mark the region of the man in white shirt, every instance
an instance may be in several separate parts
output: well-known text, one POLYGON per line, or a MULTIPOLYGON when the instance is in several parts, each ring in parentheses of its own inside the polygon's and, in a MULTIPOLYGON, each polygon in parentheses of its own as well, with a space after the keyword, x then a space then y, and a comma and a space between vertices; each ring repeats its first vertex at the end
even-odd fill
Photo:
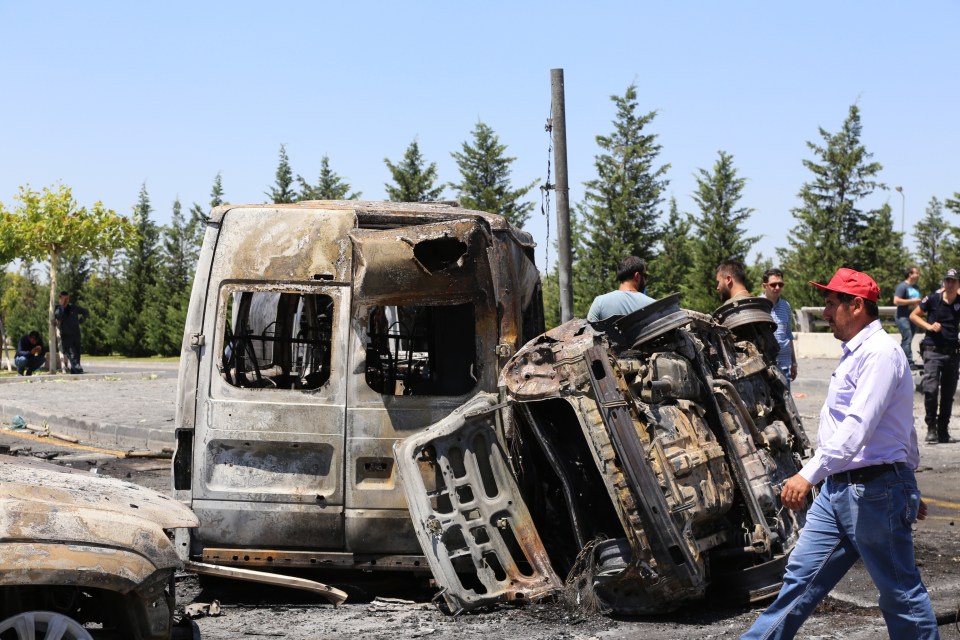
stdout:
POLYGON ((807 496, 815 484, 825 481, 806 516, 806 523, 790 556, 780 594, 743 637, 749 639, 793 638, 808 616, 858 559, 862 559, 880 594, 879 605, 891 638, 931 639, 940 638, 930 599, 916 566, 911 529, 914 522, 926 518, 926 506, 921 499, 914 474, 920 460, 912 413, 913 385, 904 351, 888 338, 878 319, 879 288, 869 275, 841 267, 827 285, 811 283, 825 292, 825 317, 844 352, 831 379, 827 399, 821 411, 816 455, 781 487, 782 506, 794 510, 806 509, 807 496))

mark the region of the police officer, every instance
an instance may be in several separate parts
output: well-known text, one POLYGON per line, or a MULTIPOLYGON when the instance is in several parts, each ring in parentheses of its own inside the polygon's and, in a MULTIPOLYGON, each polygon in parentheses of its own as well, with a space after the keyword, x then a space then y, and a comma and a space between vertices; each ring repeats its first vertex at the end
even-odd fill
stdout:
POLYGON ((960 368, 960 343, 958 339, 958 326, 960 322, 960 300, 957 293, 960 288, 960 275, 956 269, 949 269, 944 276, 942 289, 923 298, 919 305, 911 313, 909 320, 927 332, 920 346, 923 357, 923 370, 922 387, 925 405, 925 421, 927 428, 926 442, 931 444, 955 442, 949 435, 949 421, 960 368))

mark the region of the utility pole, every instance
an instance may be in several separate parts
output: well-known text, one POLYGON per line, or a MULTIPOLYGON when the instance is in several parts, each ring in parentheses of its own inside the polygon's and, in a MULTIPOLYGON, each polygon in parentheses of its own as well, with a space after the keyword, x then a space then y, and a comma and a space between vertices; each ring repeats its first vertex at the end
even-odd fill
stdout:
POLYGON ((896 186, 895 190, 900 193, 902 198, 901 219, 901 234, 903 235, 905 232, 905 196, 902 186, 896 186))
POLYGON ((570 320, 573 316, 572 260, 569 205, 569 194, 567 160, 565 108, 564 83, 563 69, 551 69, 552 126, 556 182, 555 186, 557 209, 558 260, 560 318, 562 323, 570 320))

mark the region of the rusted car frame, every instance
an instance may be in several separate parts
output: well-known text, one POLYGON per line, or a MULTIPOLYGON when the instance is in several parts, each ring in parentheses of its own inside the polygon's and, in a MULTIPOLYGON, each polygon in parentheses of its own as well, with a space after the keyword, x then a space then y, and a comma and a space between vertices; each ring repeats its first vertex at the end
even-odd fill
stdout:
MULTIPOLYGON (((488 406, 482 420, 441 423, 405 441, 396 451, 419 537, 450 608, 467 609, 498 601, 537 597, 551 590, 546 585, 572 584, 598 598, 602 607, 619 613, 640 614, 667 611, 690 599, 704 596, 711 586, 740 601, 758 601, 776 593, 787 557, 804 519, 779 504, 779 486, 797 470, 811 449, 777 364, 768 301, 755 298, 733 301, 710 316, 681 309, 674 295, 626 317, 597 326, 576 319, 541 336, 524 346, 502 370, 500 384, 505 393, 502 403, 492 396, 475 398, 469 406, 488 406), (463 513, 476 508, 471 504, 457 509, 459 486, 483 486, 485 481, 469 466, 459 475, 441 451, 450 451, 455 441, 459 457, 499 459, 495 452, 510 451, 497 476, 496 504, 511 504, 523 533, 521 562, 517 553, 495 553, 496 562, 510 568, 495 585, 483 577, 490 573, 491 550, 470 535, 448 545, 447 533, 468 527, 495 526, 495 521, 464 521, 463 513), (538 578, 532 585, 517 579, 525 574, 538 578), (434 487, 424 480, 435 476, 444 479, 434 487)), ((469 495, 489 502, 488 495, 474 490, 469 495)))

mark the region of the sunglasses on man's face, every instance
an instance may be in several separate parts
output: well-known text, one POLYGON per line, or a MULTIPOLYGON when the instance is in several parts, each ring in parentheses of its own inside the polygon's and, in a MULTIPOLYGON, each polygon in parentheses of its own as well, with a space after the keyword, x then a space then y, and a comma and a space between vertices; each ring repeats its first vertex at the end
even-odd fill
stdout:
POLYGON ((766 283, 766 286, 773 288, 783 288, 785 283, 781 282, 772 282, 770 283, 766 283))

